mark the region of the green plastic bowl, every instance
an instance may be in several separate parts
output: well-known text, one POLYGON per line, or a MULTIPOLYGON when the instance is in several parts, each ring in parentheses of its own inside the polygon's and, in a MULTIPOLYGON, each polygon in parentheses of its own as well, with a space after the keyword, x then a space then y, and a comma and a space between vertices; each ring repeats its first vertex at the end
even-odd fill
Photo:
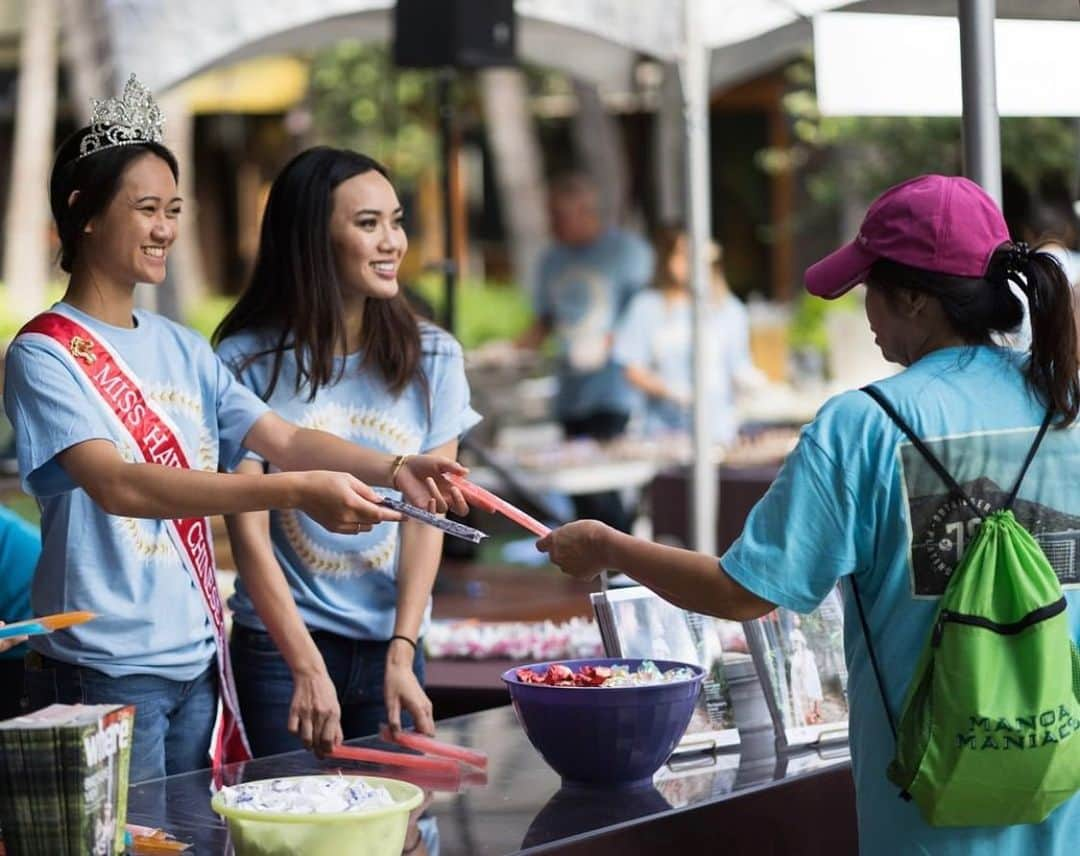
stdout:
MULTIPOLYGON (((374 776, 345 776, 350 780, 362 780, 370 786, 386 788, 396 804, 367 811, 318 814, 273 813, 225 806, 223 794, 219 793, 212 798, 211 808, 227 820, 236 856, 345 856, 400 856, 405 842, 409 812, 421 803, 423 795, 419 787, 404 781, 374 776)), ((339 776, 293 776, 288 779, 320 779, 339 776)))

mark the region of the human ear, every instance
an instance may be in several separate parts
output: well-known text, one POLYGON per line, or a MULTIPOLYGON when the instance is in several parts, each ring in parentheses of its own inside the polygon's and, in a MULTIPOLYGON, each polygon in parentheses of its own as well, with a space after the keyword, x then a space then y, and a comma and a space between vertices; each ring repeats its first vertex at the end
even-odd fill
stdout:
POLYGON ((910 318, 918 317, 924 311, 927 305, 927 295, 923 293, 909 289, 905 289, 902 294, 902 306, 905 314, 910 318))
MULTIPOLYGON (((73 207, 80 196, 80 190, 73 190, 69 195, 67 202, 69 209, 73 207)), ((86 224, 83 229, 83 234, 89 234, 93 232, 92 221, 86 224)))

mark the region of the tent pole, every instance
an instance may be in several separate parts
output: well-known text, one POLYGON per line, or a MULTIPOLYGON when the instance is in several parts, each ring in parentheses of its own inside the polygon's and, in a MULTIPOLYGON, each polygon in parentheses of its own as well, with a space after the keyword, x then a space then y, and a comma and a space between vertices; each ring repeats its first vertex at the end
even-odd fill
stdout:
POLYGON ((996 96, 994 23, 996 12, 996 0, 959 0, 959 16, 962 84, 964 170, 966 175, 981 185, 1000 206, 1002 199, 1001 164, 999 117, 996 96))
POLYGON ((706 365, 707 318, 711 289, 711 275, 708 255, 711 232, 711 187, 709 153, 708 53, 701 39, 700 0, 684 0, 684 52, 679 63, 686 139, 686 205, 693 301, 693 457, 690 501, 693 548, 705 554, 716 554, 718 488, 712 450, 712 438, 708 403, 707 376, 718 367, 706 365))
POLYGON ((454 133, 454 111, 453 88, 456 75, 454 67, 439 69, 437 80, 437 92, 442 172, 441 179, 444 238, 443 268, 444 280, 444 299, 443 326, 450 334, 455 334, 457 286, 459 274, 457 252, 458 231, 457 212, 454 203, 453 162, 457 155, 454 133))

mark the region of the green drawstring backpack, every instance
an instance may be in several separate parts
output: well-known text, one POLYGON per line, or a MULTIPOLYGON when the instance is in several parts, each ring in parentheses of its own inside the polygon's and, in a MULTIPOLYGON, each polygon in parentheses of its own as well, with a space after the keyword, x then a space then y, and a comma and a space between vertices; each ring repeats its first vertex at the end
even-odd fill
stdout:
POLYGON ((1042 822, 1052 810, 1080 789, 1080 656, 1071 637, 1065 599, 1059 581, 1038 543, 1016 520, 1011 510, 1021 482, 1050 424, 1050 413, 1042 424, 1004 507, 985 516, 876 388, 862 390, 875 399, 957 497, 984 519, 949 580, 939 603, 936 619, 905 697, 898 725, 894 724, 854 576, 853 589, 875 676, 896 742, 896 754, 886 773, 905 799, 913 799, 931 826, 999 826, 1042 822))

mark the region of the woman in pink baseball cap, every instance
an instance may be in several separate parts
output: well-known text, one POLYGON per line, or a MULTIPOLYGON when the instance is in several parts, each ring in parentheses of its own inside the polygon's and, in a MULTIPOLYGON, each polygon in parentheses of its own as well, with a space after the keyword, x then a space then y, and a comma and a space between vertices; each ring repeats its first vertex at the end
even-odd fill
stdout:
POLYGON ((618 569, 683 608, 738 620, 755 619, 779 607, 807 614, 845 579, 846 654, 849 672, 850 738, 856 787, 860 849, 867 853, 1072 853, 1080 836, 1080 798, 1067 799, 1040 824, 994 827, 931 827, 913 803, 899 799, 885 772, 896 746, 891 730, 933 622, 938 600, 980 520, 974 509, 1001 509, 1030 449, 1036 449, 1013 507, 1017 520, 1042 543, 1067 593, 1074 640, 1080 641, 1080 477, 1080 434, 1075 427, 1080 401, 1076 334, 1070 288, 1054 257, 1011 240, 999 208, 979 187, 965 178, 926 175, 887 190, 870 207, 855 240, 808 268, 805 285, 811 294, 830 299, 865 283, 867 318, 883 355, 904 370, 874 384, 875 398, 856 389, 831 398, 807 427, 767 494, 752 510, 740 537, 720 559, 632 538, 589 520, 562 527, 537 544, 569 575, 590 580, 603 569, 618 569), (889 406, 930 449, 973 503, 960 502, 884 409, 889 406), (1015 351, 996 343, 1022 325, 1025 301, 1030 309, 1031 350, 1015 351), (880 691, 850 588, 857 582, 881 675, 880 691))

